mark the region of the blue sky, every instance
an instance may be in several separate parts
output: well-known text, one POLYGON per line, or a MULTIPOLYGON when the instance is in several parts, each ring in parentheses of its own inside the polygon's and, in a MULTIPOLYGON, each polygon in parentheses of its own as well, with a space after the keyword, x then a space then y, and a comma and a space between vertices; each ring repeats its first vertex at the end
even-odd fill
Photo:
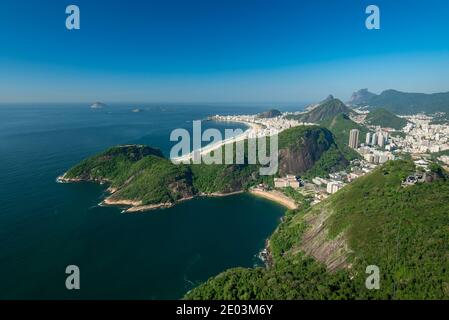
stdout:
POLYGON ((449 91, 449 2, 445 0, 416 1, 412 0, 377 1, 349 0, 293 1, 271 0, 170 0, 147 1, 62 0, 2 0, 0 4, 0 102, 87 102, 91 101, 182 102, 299 102, 320 100, 330 93, 346 100, 354 90, 366 87, 375 92, 391 88, 405 91, 426 92, 449 91), (81 30, 70 31, 65 28, 65 7, 70 4, 78 5, 81 12, 81 30), (379 5, 381 12, 381 30, 366 30, 365 25, 365 8, 370 4, 379 5))

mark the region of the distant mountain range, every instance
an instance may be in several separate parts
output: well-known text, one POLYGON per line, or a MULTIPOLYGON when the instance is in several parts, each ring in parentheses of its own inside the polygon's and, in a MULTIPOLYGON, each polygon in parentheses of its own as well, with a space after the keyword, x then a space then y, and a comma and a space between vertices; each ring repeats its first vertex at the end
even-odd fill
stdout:
POLYGON ((372 108, 383 108, 396 114, 413 114, 421 112, 429 113, 442 112, 449 112, 449 92, 429 94, 421 93, 408 93, 395 90, 385 90, 379 95, 369 92, 368 89, 361 89, 353 94, 351 98, 348 102, 349 105, 358 106, 368 106, 372 108))
POLYGON ((368 91, 368 89, 362 89, 353 93, 349 102, 348 103, 348 104, 353 105, 360 105, 364 104, 369 103, 370 100, 377 96, 377 95, 373 93, 368 91))

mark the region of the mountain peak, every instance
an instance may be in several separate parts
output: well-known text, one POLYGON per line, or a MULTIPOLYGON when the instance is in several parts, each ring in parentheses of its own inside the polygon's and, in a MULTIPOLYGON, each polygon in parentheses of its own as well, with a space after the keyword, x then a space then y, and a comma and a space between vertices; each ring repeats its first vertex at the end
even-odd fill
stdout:
POLYGON ((335 99, 333 95, 331 94, 330 94, 326 97, 327 98, 320 102, 320 104, 321 104, 331 101, 335 99))
POLYGON ((377 95, 371 92, 366 88, 362 89, 361 89, 353 93, 348 103, 349 104, 353 105, 364 104, 374 97, 378 96, 377 95))
POLYGON ((334 99, 325 99, 328 101, 321 103, 314 108, 309 110, 306 114, 301 115, 300 120, 304 122, 318 123, 325 120, 330 119, 341 113, 345 114, 349 114, 353 111, 348 107, 340 100, 332 97, 334 99))

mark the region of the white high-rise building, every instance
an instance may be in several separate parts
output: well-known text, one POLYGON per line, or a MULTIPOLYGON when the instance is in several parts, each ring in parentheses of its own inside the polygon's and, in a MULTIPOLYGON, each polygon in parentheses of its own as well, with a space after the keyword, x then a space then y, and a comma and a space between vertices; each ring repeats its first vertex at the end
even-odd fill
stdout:
POLYGON ((384 136, 382 132, 379 132, 378 135, 378 145, 381 147, 385 146, 384 145, 385 139, 384 141, 384 136))
POLYGON ((332 181, 327 184, 327 188, 326 189, 327 193, 331 194, 335 193, 343 187, 343 186, 340 182, 334 181, 332 181))
POLYGON ((372 140, 371 135, 371 134, 369 131, 366 135, 366 145, 367 145, 371 144, 371 138, 372 140))
POLYGON ((359 136, 360 131, 357 129, 352 129, 350 132, 349 142, 349 146, 354 149, 358 148, 359 136))
POLYGON ((378 134, 374 133, 372 135, 371 145, 373 146, 377 145, 377 135, 378 134))

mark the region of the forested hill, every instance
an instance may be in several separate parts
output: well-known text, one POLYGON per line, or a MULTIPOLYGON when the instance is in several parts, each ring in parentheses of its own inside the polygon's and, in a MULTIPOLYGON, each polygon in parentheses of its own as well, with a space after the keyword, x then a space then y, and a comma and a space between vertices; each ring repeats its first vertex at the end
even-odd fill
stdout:
MULTIPOLYGON (((247 163, 241 164, 191 164, 177 165, 166 159, 158 149, 140 145, 127 145, 114 147, 81 162, 66 172, 59 180, 68 182, 89 181, 108 183, 113 194, 107 199, 118 204, 129 202, 136 206, 143 206, 165 204, 170 204, 202 194, 221 193, 230 193, 238 191, 243 191, 256 184, 262 182, 272 183, 273 176, 264 177, 259 175, 260 165, 247 163)), ((344 168, 348 163, 335 141, 331 132, 325 128, 313 126, 300 126, 283 131, 279 136, 279 162, 280 174, 315 175, 326 175, 330 172, 344 168)), ((225 147, 222 152, 225 158, 225 147)))
POLYGON ((362 142, 366 140, 366 134, 369 130, 364 126, 358 124, 350 119, 348 115, 343 113, 338 113, 335 117, 320 122, 320 125, 330 130, 333 134, 335 139, 340 149, 344 154, 346 159, 351 160, 360 157, 358 153, 349 147, 348 144, 350 134, 350 130, 355 129, 360 131, 359 141, 362 142))
POLYGON ((299 121, 309 123, 317 123, 334 118, 337 115, 341 113, 349 115, 354 112, 348 107, 340 100, 332 97, 327 99, 323 102, 319 104, 307 112, 299 115, 289 116, 289 118, 298 120, 299 121))
POLYGON ((367 115, 366 120, 367 124, 373 125, 380 126, 384 128, 392 128, 398 130, 400 130, 407 125, 407 120, 404 119, 397 116, 391 112, 383 108, 379 108, 372 111, 367 115))
POLYGON ((435 93, 431 94, 419 93, 408 93, 390 89, 383 91, 380 95, 372 94, 366 94, 365 91, 360 98, 360 94, 355 93, 352 100, 354 105, 369 106, 375 108, 383 108, 400 115, 413 114, 423 112, 427 113, 444 112, 449 113, 449 92, 435 93))
POLYGON ((269 243, 273 261, 269 268, 238 268, 227 270, 186 294, 186 299, 449 299, 449 181, 436 168, 431 182, 405 187, 400 186, 402 181, 407 175, 416 172, 413 163, 399 160, 386 163, 367 176, 361 178, 312 208, 287 212, 284 220, 270 238, 269 243), (366 267, 376 265, 380 271, 380 290, 368 290, 365 285, 366 267))

